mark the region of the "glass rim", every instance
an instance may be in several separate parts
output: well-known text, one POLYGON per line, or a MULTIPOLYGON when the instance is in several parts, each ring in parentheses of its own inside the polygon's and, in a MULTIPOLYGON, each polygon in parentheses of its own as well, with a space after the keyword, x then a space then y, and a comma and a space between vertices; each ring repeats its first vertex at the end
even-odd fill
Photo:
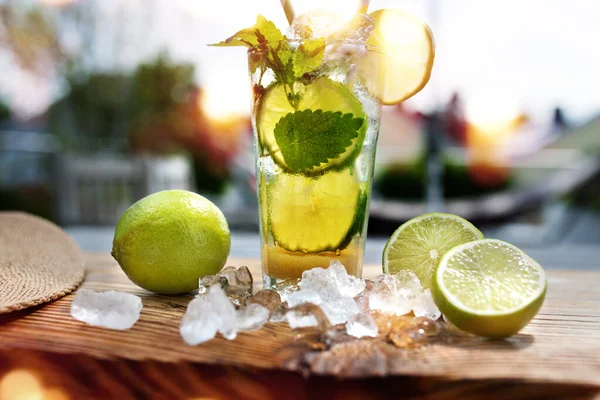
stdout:
MULTIPOLYGON (((371 45, 356 39, 334 39, 332 40, 325 40, 325 46, 336 44, 344 44, 359 45, 364 46, 367 51, 372 52, 379 53, 383 54, 384 52, 381 48, 371 45)), ((299 43, 310 42, 323 39, 322 38, 296 39, 291 39, 285 38, 285 39, 273 42, 271 43, 280 43, 284 42, 289 43, 299 43)), ((264 52, 266 44, 264 43, 258 43, 248 49, 247 54, 250 55, 264 52)))

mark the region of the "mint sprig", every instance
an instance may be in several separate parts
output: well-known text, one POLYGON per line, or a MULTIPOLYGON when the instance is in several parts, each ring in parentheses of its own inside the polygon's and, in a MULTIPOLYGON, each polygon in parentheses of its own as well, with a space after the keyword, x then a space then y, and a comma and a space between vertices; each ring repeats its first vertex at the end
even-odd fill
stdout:
POLYGON ((267 68, 272 69, 276 80, 284 85, 288 99, 293 108, 297 109, 303 96, 294 88, 294 83, 306 75, 316 71, 324 60, 325 39, 315 39, 306 41, 298 46, 291 46, 287 39, 275 25, 260 14, 257 18, 255 26, 241 30, 224 41, 212 45, 215 46, 244 46, 249 48, 256 47, 260 50, 255 57, 251 57, 251 74, 260 68, 259 85, 267 68))
POLYGON ((274 137, 288 170, 295 173, 305 173, 344 154, 358 136, 361 128, 365 122, 363 118, 357 118, 351 113, 343 114, 339 112, 324 111, 320 110, 306 110, 293 112, 280 119, 274 130, 274 137))

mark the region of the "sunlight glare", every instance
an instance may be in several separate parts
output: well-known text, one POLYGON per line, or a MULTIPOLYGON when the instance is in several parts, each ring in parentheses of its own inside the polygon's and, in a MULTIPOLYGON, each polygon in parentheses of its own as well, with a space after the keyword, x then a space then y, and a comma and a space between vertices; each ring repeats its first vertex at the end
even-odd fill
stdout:
POLYGON ((336 13, 342 16, 343 20, 348 21, 356 12, 356 11, 368 5, 368 1, 362 0, 288 0, 286 1, 291 2, 295 15, 298 16, 311 10, 327 11, 336 13))
POLYGON ((248 84, 246 81, 247 77, 243 76, 244 79, 239 82, 230 75, 224 79, 208 81, 200 101, 200 106, 210 120, 221 121, 229 119, 233 119, 240 116, 249 114, 250 106, 249 102, 250 96, 248 84))
POLYGON ((502 94, 489 92, 469 99, 466 106, 466 115, 468 122, 477 127, 483 132, 494 132, 511 124, 519 114, 519 109, 514 99, 509 96, 502 94))

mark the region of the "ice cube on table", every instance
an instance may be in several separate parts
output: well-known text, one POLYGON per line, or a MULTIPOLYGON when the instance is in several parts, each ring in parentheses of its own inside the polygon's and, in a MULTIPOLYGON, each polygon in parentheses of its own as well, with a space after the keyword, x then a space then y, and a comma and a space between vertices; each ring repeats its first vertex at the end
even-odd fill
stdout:
POLYGON ((236 325, 238 331, 249 331, 258 329, 264 325, 269 318, 270 311, 261 305, 253 303, 236 311, 236 325))
POLYGON ((357 295, 365 289, 365 284, 364 280, 348 274, 345 268, 341 262, 337 260, 332 260, 328 269, 328 270, 335 283, 340 295, 347 297, 353 297, 357 295))
POLYGON ((227 295, 236 295, 246 297, 252 294, 253 284, 253 279, 249 270, 245 265, 236 269, 234 266, 227 266, 216 275, 221 276, 226 278, 228 282, 228 285, 225 291, 227 295))
POLYGON ((354 297, 365 289, 365 284, 363 280, 347 274, 347 272, 343 265, 338 260, 333 260, 328 269, 320 268, 314 268, 303 272, 300 287, 304 290, 311 290, 318 293, 322 300, 325 302, 330 298, 345 297, 354 297))
POLYGON ((353 336, 358 338, 365 337, 376 337, 378 334, 378 329, 376 324, 370 313, 365 312, 361 312, 350 319, 346 324, 346 330, 348 335, 353 336))
POLYGON ((369 298, 369 305, 371 310, 378 311, 386 314, 403 315, 407 314, 412 311, 413 304, 413 300, 404 298, 392 293, 372 292, 369 298))
POLYGON ((324 332, 331 327, 331 323, 320 306, 310 303, 303 303, 288 310, 284 316, 291 328, 316 327, 319 331, 324 332))
POLYGON ((361 312, 369 312, 370 310, 369 301, 370 291, 366 289, 365 290, 356 296, 354 297, 355 303, 356 302, 358 307, 361 312))
POLYGON ((408 314, 412 309, 416 295, 415 293, 405 287, 400 290, 399 283, 395 276, 385 274, 377 277, 369 296, 369 306, 371 310, 379 311, 387 314, 402 315, 408 314))
POLYGON ((274 289, 280 294, 282 301, 286 301, 288 296, 295 292, 300 290, 300 279, 296 278, 293 278, 281 281, 276 284, 274 289))
POLYGON ((284 322, 286 321, 286 313, 288 312, 289 308, 287 304, 287 302, 282 302, 272 313, 269 322, 275 323, 284 322))
POLYGON ((412 271, 408 270, 402 270, 391 276, 395 277, 397 290, 404 296, 410 298, 416 298, 423 290, 419 279, 412 271))
POLYGON ((71 304, 70 313, 73 318, 93 326, 103 327, 118 330, 125 330, 130 328, 138 321, 143 304, 140 297, 127 293, 115 291, 97 292, 87 289, 81 289, 76 292, 76 296, 71 304))
POLYGON ((231 340, 235 338, 237 334, 237 317, 235 307, 220 286, 212 286, 205 295, 198 296, 189 303, 180 326, 180 333, 185 342, 190 345, 194 345, 202 343, 214 338, 218 331, 227 339, 231 340))
POLYGON ((198 294, 205 294, 211 286, 218 285, 224 290, 226 290, 229 284, 227 278, 223 276, 217 275, 207 275, 199 279, 199 285, 198 294))
POLYGON ((417 296, 414 302, 413 308, 413 312, 416 317, 427 317, 436 320, 440 318, 441 314, 432 297, 430 289, 427 289, 417 296))
POLYGON ((218 276, 222 276, 226 278, 228 280, 228 284, 231 285, 237 285, 237 270, 235 267, 231 266, 227 266, 217 273, 218 276))
POLYGON ((319 306, 322 302, 322 300, 318 293, 312 290, 306 289, 305 291, 304 289, 293 293, 287 296, 287 302, 289 307, 294 307, 297 305, 304 303, 311 303, 319 306))
POLYGON ((270 314, 273 314, 282 303, 280 295, 276 291, 268 289, 265 289, 258 292, 252 296, 247 300, 247 304, 258 304, 264 307, 268 310, 270 314))
POLYGON ((202 277, 199 281, 199 287, 198 294, 201 295, 205 294, 209 288, 216 285, 221 287, 234 303, 237 308, 245 305, 246 299, 252 295, 253 287, 253 278, 248 268, 244 266, 237 268, 231 266, 226 267, 215 275, 209 275, 202 277))
POLYGON ((308 327, 318 326, 318 321, 314 315, 304 315, 297 311, 288 311, 285 315, 285 317, 290 327, 290 328, 294 329, 308 327))
POLYGON ((359 313, 360 311, 356 303, 353 298, 343 297, 339 297, 337 298, 330 298, 323 302, 320 306, 323 312, 331 324, 334 325, 345 323, 359 313))

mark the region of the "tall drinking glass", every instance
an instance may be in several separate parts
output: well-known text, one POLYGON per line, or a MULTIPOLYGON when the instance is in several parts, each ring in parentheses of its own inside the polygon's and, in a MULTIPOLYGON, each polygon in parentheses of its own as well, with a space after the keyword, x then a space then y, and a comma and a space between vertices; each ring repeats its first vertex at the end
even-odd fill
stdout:
POLYGON ((349 41, 319 42, 312 40, 290 41, 278 43, 290 49, 289 60, 305 57, 297 64, 275 59, 265 46, 258 45, 248 51, 250 74, 254 97, 252 115, 256 160, 257 189, 259 206, 263 276, 266 287, 271 287, 283 280, 300 278, 304 271, 317 267, 327 267, 332 260, 340 260, 350 275, 361 276, 376 145, 380 123, 381 105, 374 94, 377 90, 377 70, 381 53, 360 42, 349 41), (290 74, 282 74, 277 67, 282 65, 300 69, 293 72, 294 79, 289 79, 290 74), (313 60, 305 60, 312 52, 324 51, 313 60), (304 74, 301 69, 304 61, 311 63, 304 74))

